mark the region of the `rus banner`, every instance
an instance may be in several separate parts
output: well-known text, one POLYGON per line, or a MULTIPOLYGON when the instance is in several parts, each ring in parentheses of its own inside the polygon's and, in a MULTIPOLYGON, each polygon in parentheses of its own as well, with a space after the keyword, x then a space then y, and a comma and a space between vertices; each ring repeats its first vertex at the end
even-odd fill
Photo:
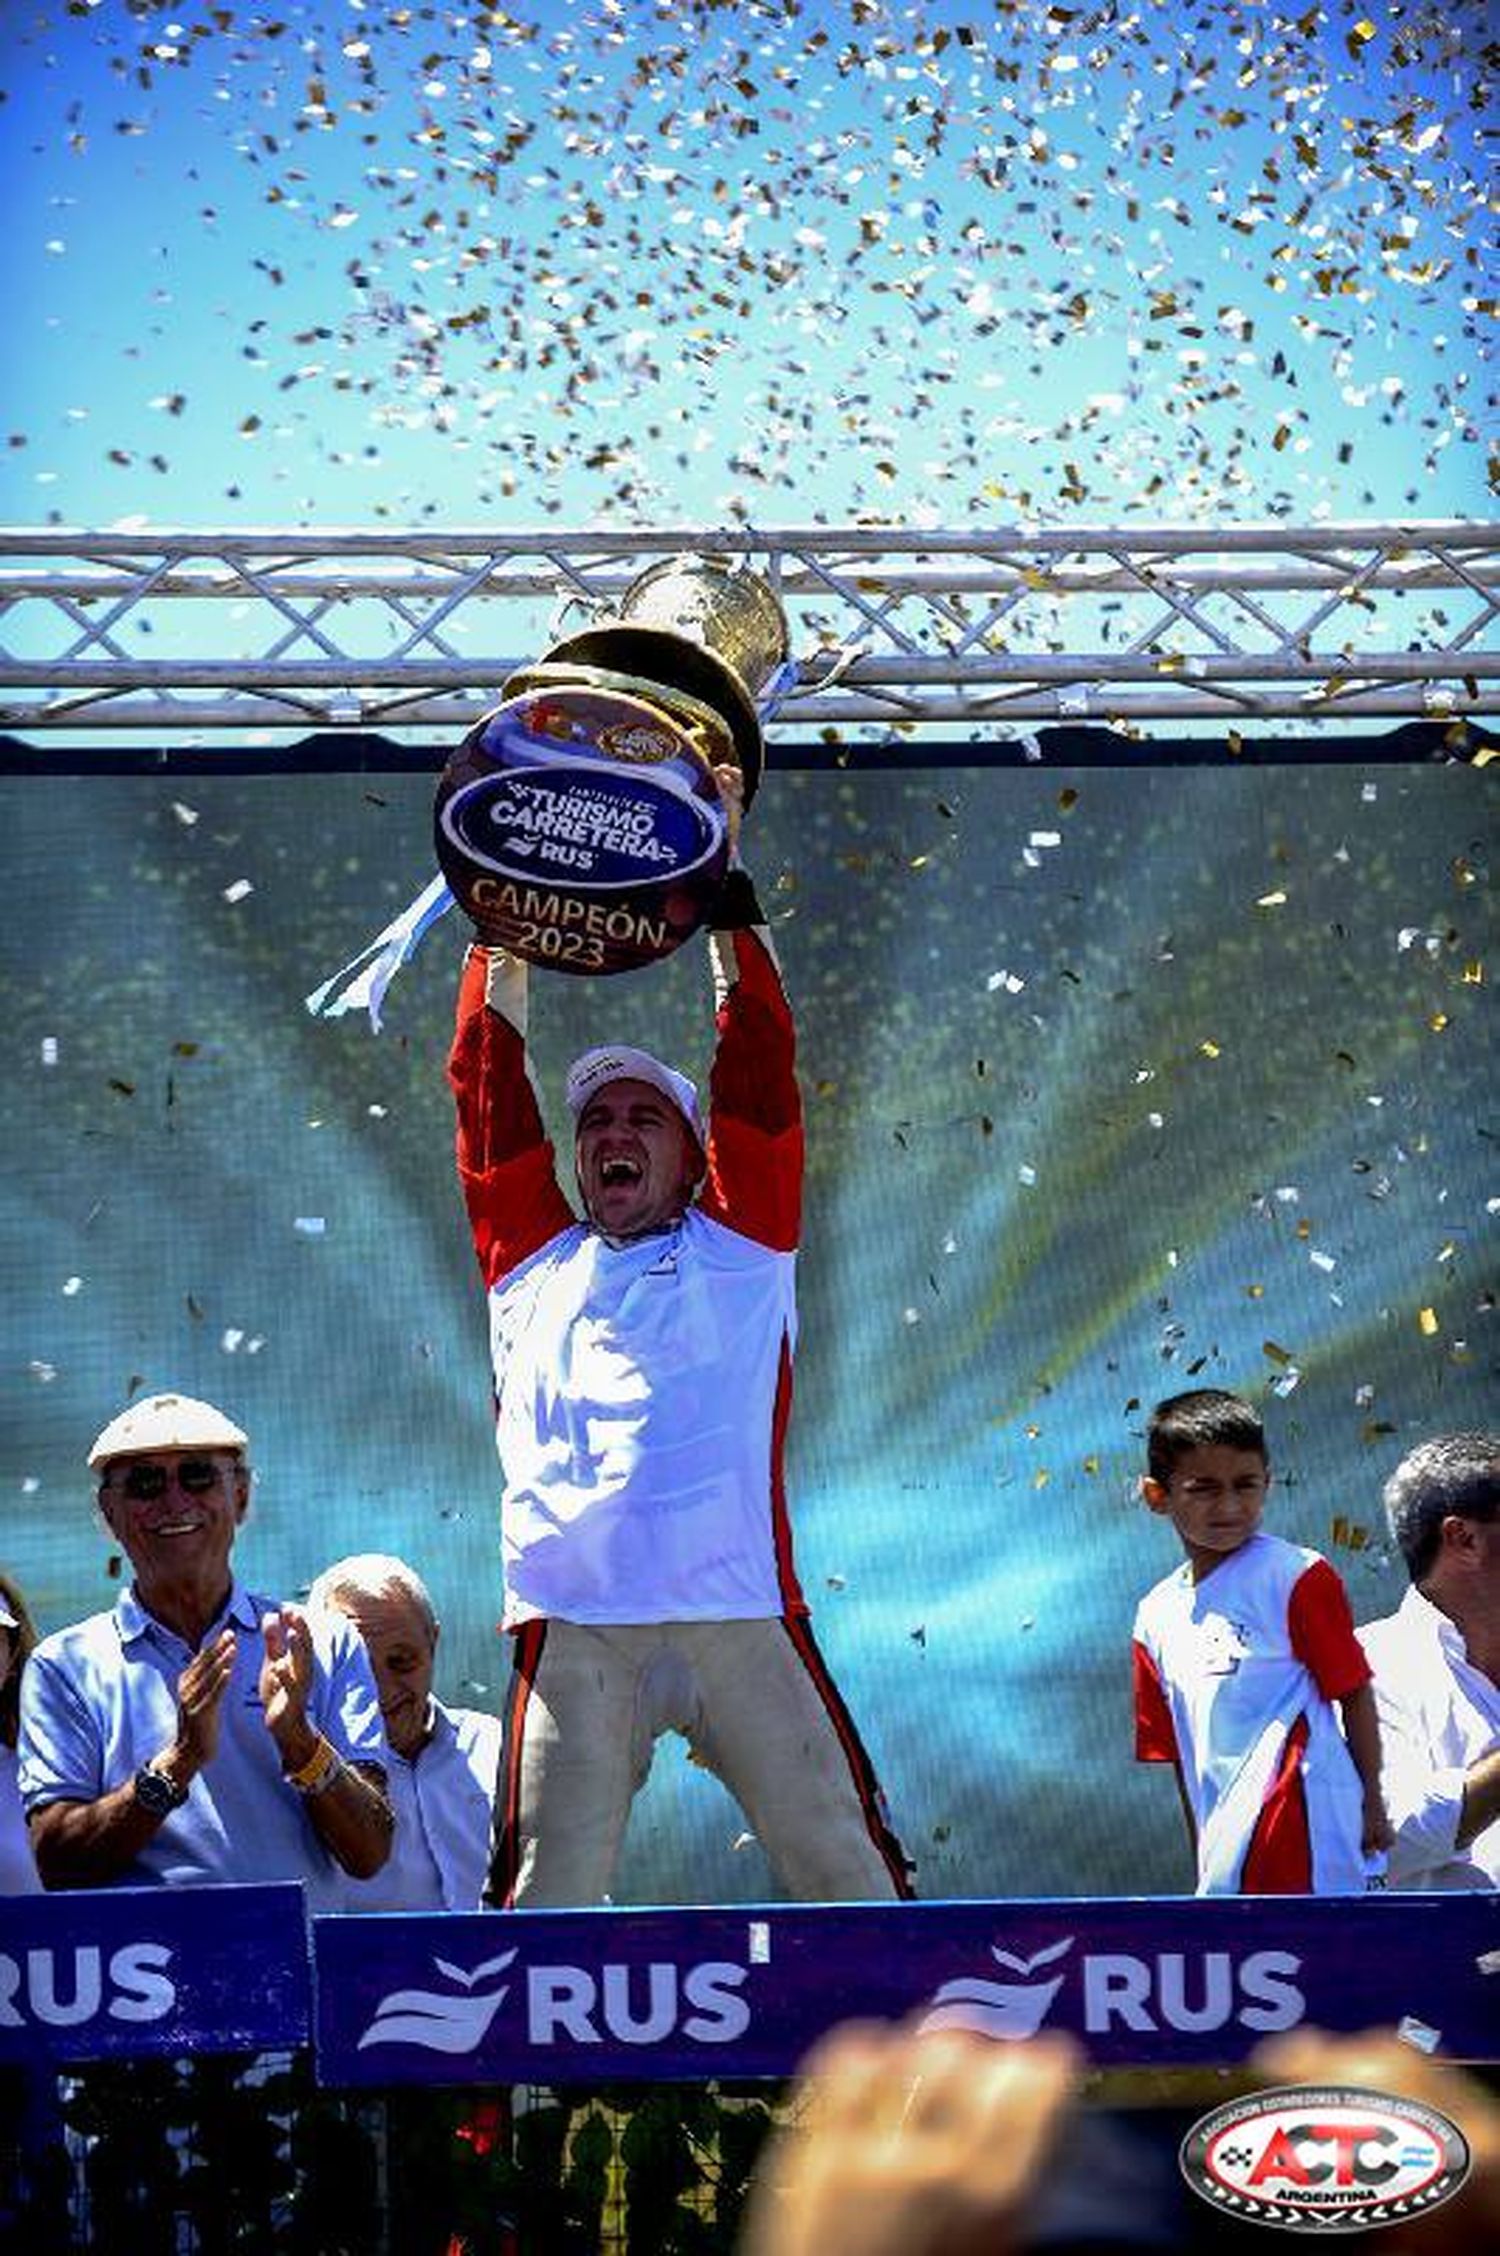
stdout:
POLYGON ((319 2077, 331 2084, 787 2077, 818 2035, 846 2017, 912 2017, 1022 2043, 1046 2026, 1073 2031, 1095 2065, 1227 2065, 1244 2058, 1266 2034, 1309 2023, 1331 2031, 1396 2026, 1416 2045, 1466 2059, 1500 2055, 1500 1898, 1388 1895, 1355 1899, 1061 1900, 722 1910, 549 1912, 314 1920, 319 2077))
POLYGON ((296 2047, 307 2041, 310 2023, 307 1935, 302 1889, 295 1884, 230 1887, 112 1889, 5 1898, 0 1934, 0 2065, 296 2047))

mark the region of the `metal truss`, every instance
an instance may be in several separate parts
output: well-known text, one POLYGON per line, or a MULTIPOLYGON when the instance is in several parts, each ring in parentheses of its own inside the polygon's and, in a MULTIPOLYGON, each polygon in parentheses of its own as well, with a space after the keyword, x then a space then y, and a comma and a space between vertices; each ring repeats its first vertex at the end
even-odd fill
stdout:
POLYGON ((632 577, 652 562, 685 552, 739 560, 771 579, 788 615, 798 676, 768 732, 907 738, 1000 735, 1013 723, 1184 721, 1233 729, 1247 723, 1481 718, 1497 711, 1500 527, 1461 521, 1107 529, 680 528, 487 531, 80 531, 0 528, 0 729, 97 741, 140 730, 202 744, 313 730, 384 731, 414 743, 451 740, 497 700, 506 676, 558 637, 612 611, 632 577))

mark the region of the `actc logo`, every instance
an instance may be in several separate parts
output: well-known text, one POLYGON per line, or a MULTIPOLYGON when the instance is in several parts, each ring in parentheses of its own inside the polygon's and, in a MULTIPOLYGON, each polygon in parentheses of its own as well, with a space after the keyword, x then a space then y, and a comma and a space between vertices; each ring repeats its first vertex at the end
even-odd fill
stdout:
POLYGON ((1196 2123, 1180 2149, 1181 2169, 1193 2191, 1228 2215, 1285 2230, 1364 2230, 1409 2219, 1449 2199, 1463 2183, 1469 2168, 1468 2145, 1455 2124, 1422 2103, 1357 2087, 1277 2087, 1227 2103, 1196 2123))

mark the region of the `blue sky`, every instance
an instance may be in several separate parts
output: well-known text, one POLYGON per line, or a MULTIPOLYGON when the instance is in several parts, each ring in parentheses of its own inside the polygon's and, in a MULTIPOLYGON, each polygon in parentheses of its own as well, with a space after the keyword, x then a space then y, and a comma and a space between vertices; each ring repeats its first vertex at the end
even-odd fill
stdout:
POLYGON ((1042 523, 1485 515, 1485 326, 1483 6, 1341 5, 916 6, 893 0, 658 6, 630 0, 503 8, 295 0, 280 8, 48 0, 11 7, 4 65, 8 300, 22 333, 6 378, 4 518, 72 524, 629 523, 1042 523))

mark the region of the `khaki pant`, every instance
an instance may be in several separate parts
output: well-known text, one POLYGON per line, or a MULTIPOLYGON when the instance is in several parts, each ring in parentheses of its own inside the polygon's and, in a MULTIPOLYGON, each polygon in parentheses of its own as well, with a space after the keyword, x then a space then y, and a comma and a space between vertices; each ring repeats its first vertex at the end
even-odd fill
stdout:
POLYGON ((887 1825, 871 1766, 804 1619, 781 1619, 604 1626, 533 1620, 517 1631, 487 1901, 496 1906, 532 1908, 586 1906, 606 1898, 632 1800, 647 1774, 656 1737, 675 1730, 734 1795, 789 1895, 805 1901, 868 1901, 910 1895, 906 1859, 887 1825))

